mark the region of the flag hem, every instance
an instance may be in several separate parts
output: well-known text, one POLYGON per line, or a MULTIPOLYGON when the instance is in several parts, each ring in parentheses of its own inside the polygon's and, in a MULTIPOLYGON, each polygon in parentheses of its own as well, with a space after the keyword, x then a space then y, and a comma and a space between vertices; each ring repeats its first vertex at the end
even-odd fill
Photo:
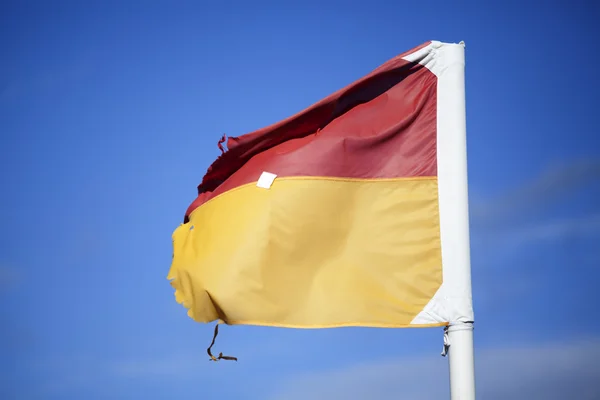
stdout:
POLYGON ((471 275, 469 239, 468 196, 467 169, 465 93, 464 78, 464 43, 455 44, 432 41, 430 45, 404 57, 406 61, 417 62, 424 66, 437 76, 437 150, 438 172, 438 202, 440 218, 440 235, 442 254, 443 283, 434 296, 421 312, 413 320, 413 324, 432 323, 446 320, 451 323, 473 321, 474 317, 472 302, 471 275))

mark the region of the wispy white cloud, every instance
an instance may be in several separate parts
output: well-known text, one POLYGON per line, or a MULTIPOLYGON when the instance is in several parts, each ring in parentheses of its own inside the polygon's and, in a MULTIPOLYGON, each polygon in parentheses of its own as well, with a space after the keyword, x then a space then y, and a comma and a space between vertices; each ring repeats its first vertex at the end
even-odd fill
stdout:
POLYGON ((588 237, 592 235, 600 234, 600 212, 583 217, 563 218, 542 220, 531 223, 520 223, 516 222, 512 229, 491 229, 485 232, 480 232, 472 238, 473 244, 487 244, 499 249, 506 255, 511 252, 533 243, 545 243, 549 244, 566 239, 581 238, 588 237))
MULTIPOLYGON (((215 391, 231 380, 243 382, 239 390, 247 390, 252 387, 253 398, 269 398, 275 400, 316 399, 340 399, 359 400, 404 398, 414 400, 438 398, 448 398, 448 361, 433 352, 426 355, 407 358, 377 359, 336 368, 319 368, 318 364, 304 364, 305 372, 295 374, 270 369, 271 378, 267 379, 260 375, 260 383, 252 381, 252 366, 234 363, 212 364, 204 357, 182 354, 174 356, 99 362, 96 358, 82 357, 56 360, 40 367, 51 370, 38 389, 47 394, 81 393, 92 388, 112 386, 136 381, 143 385, 185 385, 191 382, 201 385, 211 384, 215 391)), ((542 399, 555 400, 569 398, 588 400, 600 398, 600 337, 543 344, 505 345, 499 342, 497 347, 476 350, 476 376, 478 397, 485 399, 542 399)))
POLYGON ((525 226, 516 233, 519 239, 528 240, 550 240, 571 235, 586 235, 597 232, 600 228, 600 213, 584 217, 574 218, 566 218, 544 222, 538 224, 525 226))
POLYGON ((474 195, 471 202, 471 241, 474 251, 492 252, 507 256, 524 247, 535 243, 540 244, 556 243, 566 239, 587 237, 600 233, 600 205, 589 207, 581 210, 574 201, 578 194, 593 195, 595 189, 600 191, 600 159, 586 159, 551 165, 538 176, 498 196, 490 198, 474 195), (556 212, 550 212, 555 205, 568 205, 558 218, 556 212))
POLYGON ((540 175, 492 199, 475 196, 471 204, 471 216, 476 224, 491 224, 500 223, 511 217, 517 217, 541 206, 549 206, 568 198, 575 192, 584 188, 600 184, 600 159, 583 159, 569 162, 556 163, 547 167, 540 175))
MULTIPOLYGON (((600 370, 598 362, 600 355, 600 339, 518 347, 501 347, 476 351, 476 376, 478 397, 485 399, 545 399, 549 400, 571 398, 590 400, 600 398, 600 370)), ((391 360, 380 360, 332 370, 323 370, 290 377, 279 386, 270 398, 291 400, 300 399, 347 399, 351 400, 372 399, 395 399, 399 398, 415 400, 439 398, 448 398, 449 388, 448 383, 447 360, 435 355, 414 358, 391 360)))
MULTIPOLYGON (((579 271, 594 268, 600 256, 600 248, 594 245, 594 238, 600 236, 600 210, 591 214, 582 216, 553 218, 540 218, 526 222, 517 217, 500 227, 491 224, 484 229, 473 230, 471 238, 474 278, 473 282, 477 309, 486 311, 499 310, 508 303, 523 301, 543 289, 545 285, 558 285, 557 281, 566 276, 575 264, 579 271), (560 264, 549 261, 553 256, 555 260, 566 259, 570 260, 568 264, 560 264)), ((587 286, 577 289, 581 291, 594 290, 587 286)))
MULTIPOLYGON (((164 385, 199 383, 221 385, 228 379, 248 379, 237 367, 242 365, 234 362, 223 361, 217 364, 210 362, 204 346, 196 344, 179 344, 168 346, 162 341, 153 343, 158 350, 148 352, 147 350, 128 356, 103 357, 89 354, 67 355, 40 360, 20 360, 20 367, 38 373, 44 377, 37 389, 42 393, 52 395, 64 395, 68 393, 78 393, 100 385, 109 386, 135 381, 144 387, 149 384, 164 385), (223 370, 228 371, 227 375, 223 375, 223 370), (167 351, 167 347, 173 350, 167 351)), ((297 351, 292 347, 286 346, 277 340, 254 339, 248 346, 238 344, 232 354, 243 360, 246 374, 250 371, 248 366, 259 365, 266 358, 288 354, 298 359, 297 351)), ((227 340, 217 341, 217 351, 226 348, 227 340)), ((211 336, 206 336, 207 345, 211 336)))

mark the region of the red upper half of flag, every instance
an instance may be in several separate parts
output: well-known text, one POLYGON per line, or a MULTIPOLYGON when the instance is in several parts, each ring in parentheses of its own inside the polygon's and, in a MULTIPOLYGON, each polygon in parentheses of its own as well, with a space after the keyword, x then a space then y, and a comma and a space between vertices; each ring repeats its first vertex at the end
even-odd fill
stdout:
POLYGON ((263 171, 275 173, 278 177, 303 176, 371 179, 428 176, 437 176, 436 141, 436 76, 423 66, 405 61, 403 57, 427 46, 428 42, 387 62, 368 75, 329 96, 298 114, 270 126, 242 136, 229 138, 227 142, 228 149, 211 165, 198 188, 198 198, 191 204, 186 213, 186 219, 192 211, 213 197, 239 186, 257 181, 263 171))

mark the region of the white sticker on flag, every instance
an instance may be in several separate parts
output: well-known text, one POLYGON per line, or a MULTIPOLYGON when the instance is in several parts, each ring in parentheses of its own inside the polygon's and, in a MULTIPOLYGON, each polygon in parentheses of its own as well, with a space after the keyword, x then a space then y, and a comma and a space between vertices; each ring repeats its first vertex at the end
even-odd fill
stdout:
POLYGON ((257 187, 268 189, 272 186, 273 182, 277 176, 276 174, 271 173, 267 172, 263 172, 257 182, 257 187))

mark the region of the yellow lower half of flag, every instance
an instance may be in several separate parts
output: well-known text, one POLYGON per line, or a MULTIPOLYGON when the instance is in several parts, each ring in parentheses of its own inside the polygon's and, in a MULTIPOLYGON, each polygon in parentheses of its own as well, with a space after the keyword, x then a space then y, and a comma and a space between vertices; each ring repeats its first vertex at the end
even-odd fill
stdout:
POLYGON ((178 227, 173 235, 174 247, 173 261, 168 277, 176 291, 176 300, 189 309, 189 316, 200 323, 221 319, 224 323, 304 328, 320 328, 350 326, 389 327, 407 327, 432 298, 442 283, 442 273, 437 182, 436 177, 375 180, 300 177, 296 178, 277 178, 270 189, 259 188, 255 184, 245 185, 229 191, 200 206, 191 214, 189 222, 178 227))

